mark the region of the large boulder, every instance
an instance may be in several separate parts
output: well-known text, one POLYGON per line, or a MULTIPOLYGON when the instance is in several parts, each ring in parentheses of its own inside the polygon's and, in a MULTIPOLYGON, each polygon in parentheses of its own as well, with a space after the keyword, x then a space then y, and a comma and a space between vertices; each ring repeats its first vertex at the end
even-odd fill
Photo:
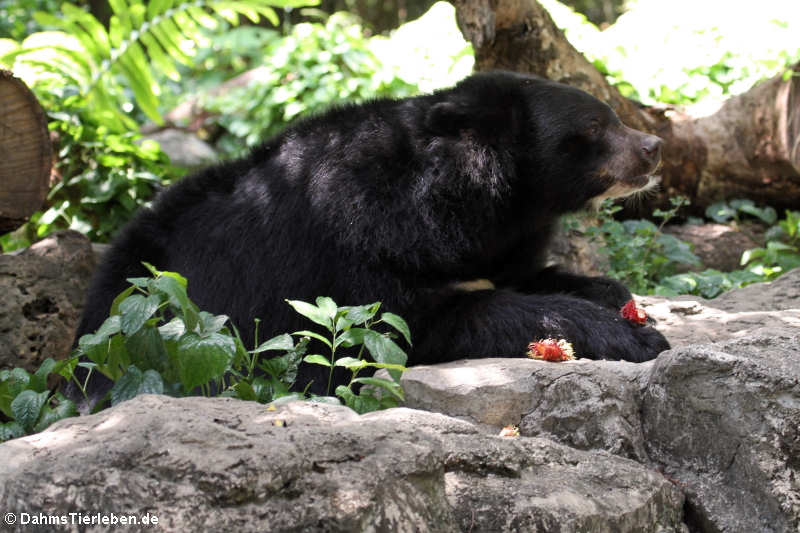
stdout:
POLYGON ((748 337, 759 330, 782 329, 797 330, 800 326, 800 267, 787 273, 772 282, 752 284, 741 289, 729 291, 712 300, 706 300, 700 297, 687 295, 670 298, 650 296, 638 298, 639 302, 657 322, 657 327, 669 340, 673 347, 748 337))
POLYGON ((559 363, 512 359, 473 360, 407 370, 403 378, 408 406, 440 412, 491 428, 518 423, 522 435, 545 437, 585 451, 600 450, 627 457, 661 471, 683 489, 687 497, 685 520, 693 532, 800 532, 800 340, 800 270, 795 270, 771 283, 755 284, 709 301, 694 297, 641 299, 675 348, 644 364, 581 360, 559 363))
MULTIPOLYGON (((104 515, 155 516, 163 531, 294 531, 298 532, 419 531, 660 532, 683 532, 682 515, 683 498, 679 489, 663 476, 632 461, 603 452, 583 452, 539 438, 507 438, 481 433, 476 426, 443 415, 401 408, 359 416, 343 406, 295 402, 272 408, 238 400, 141 396, 96 415, 61 421, 42 433, 0 444, 0 509, 14 516, 13 531, 28 531, 33 516, 104 515)), ((108 531, 107 524, 88 524, 81 531, 108 531)), ((137 525, 128 531, 152 530, 151 526, 137 525)))
POLYGON ((800 330, 768 333, 712 345, 683 347, 662 354, 655 363, 642 394, 641 420, 650 459, 663 466, 668 477, 677 480, 688 496, 686 521, 697 530, 704 531, 781 533, 800 530, 800 330))
POLYGON ((0 254, 0 368, 23 367, 31 371, 35 370, 44 358, 50 357, 57 359, 65 357, 70 352, 74 333, 81 314, 89 280, 95 266, 95 257, 90 243, 86 237, 76 231, 62 231, 49 236, 17 254, 0 254))

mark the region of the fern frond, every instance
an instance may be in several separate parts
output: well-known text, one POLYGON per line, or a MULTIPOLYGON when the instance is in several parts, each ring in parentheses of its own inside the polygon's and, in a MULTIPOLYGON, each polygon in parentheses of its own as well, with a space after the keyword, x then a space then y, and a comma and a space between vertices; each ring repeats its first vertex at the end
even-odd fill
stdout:
POLYGON ((53 51, 60 57, 49 66, 75 81, 86 95, 96 95, 94 105, 101 112, 115 122, 121 121, 125 127, 130 126, 130 119, 120 113, 121 90, 116 86, 115 75, 121 76, 132 91, 135 101, 148 118, 159 124, 164 123, 157 108, 160 89, 154 69, 158 70, 176 82, 180 77, 175 63, 182 63, 190 67, 196 49, 208 44, 202 28, 215 29, 219 24, 213 14, 237 26, 240 16, 258 22, 262 16, 274 24, 279 22, 273 7, 298 7, 318 4, 319 0, 151 0, 146 5, 140 0, 108 0, 112 13, 108 30, 90 13, 70 3, 62 3, 62 17, 40 12, 35 14, 36 20, 42 24, 56 27, 75 37, 83 49, 83 53, 54 46, 53 51))

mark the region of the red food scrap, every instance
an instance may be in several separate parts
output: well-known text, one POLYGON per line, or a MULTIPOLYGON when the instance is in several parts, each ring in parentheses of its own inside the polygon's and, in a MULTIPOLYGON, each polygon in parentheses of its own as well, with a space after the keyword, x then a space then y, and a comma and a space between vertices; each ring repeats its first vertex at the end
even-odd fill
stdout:
POLYGON ((545 361, 558 362, 566 361, 575 359, 573 348, 570 343, 563 339, 556 340, 556 339, 550 338, 532 342, 528 346, 529 350, 527 355, 531 358, 545 361))
POLYGON ((632 322, 639 324, 645 324, 647 321, 647 313, 641 308, 637 308, 634 300, 631 299, 621 308, 620 313, 623 318, 632 322))
POLYGON ((503 428, 498 436, 505 437, 519 437, 520 434, 518 426, 508 425, 503 428))

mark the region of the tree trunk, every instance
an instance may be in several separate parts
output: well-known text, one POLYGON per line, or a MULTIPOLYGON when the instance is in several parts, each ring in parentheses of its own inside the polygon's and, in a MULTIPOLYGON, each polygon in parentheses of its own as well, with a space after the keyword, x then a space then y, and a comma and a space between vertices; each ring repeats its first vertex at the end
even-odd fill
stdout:
POLYGON ((0 70, 0 235, 17 228, 34 212, 41 207, 48 193, 50 173, 52 165, 52 146, 49 136, 46 118, 36 98, 24 84, 5 70, 0 70))
POLYGON ((609 104, 627 125, 659 135, 665 140, 662 185, 659 201, 665 204, 668 197, 677 194, 688 196, 697 209, 719 200, 744 197, 777 207, 800 208, 800 64, 794 66, 793 75, 787 82, 779 76, 757 85, 745 94, 733 97, 712 116, 694 118, 676 109, 660 107, 645 107, 622 96, 589 61, 570 44, 543 7, 534 0, 451 0, 456 7, 458 25, 465 37, 474 45, 477 71, 500 69, 534 74, 583 89, 609 104))

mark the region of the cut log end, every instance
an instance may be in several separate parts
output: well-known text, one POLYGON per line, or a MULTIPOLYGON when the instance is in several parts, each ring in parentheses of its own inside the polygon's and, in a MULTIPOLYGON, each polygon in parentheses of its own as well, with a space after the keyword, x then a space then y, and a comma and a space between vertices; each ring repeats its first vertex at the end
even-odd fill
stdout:
POLYGON ((27 220, 29 216, 42 206, 47 196, 52 165, 52 146, 49 136, 46 117, 40 105, 33 94, 22 81, 16 78, 8 71, 0 70, 0 234, 16 229, 27 220))

